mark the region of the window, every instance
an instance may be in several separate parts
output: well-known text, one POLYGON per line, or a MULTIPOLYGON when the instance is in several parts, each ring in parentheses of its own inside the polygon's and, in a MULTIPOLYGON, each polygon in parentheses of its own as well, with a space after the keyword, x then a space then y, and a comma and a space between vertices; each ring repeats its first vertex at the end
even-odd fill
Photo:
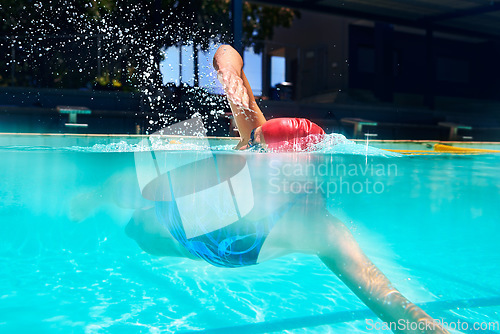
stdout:
POLYGON ((276 56, 272 56, 271 59, 271 87, 275 87, 278 84, 285 82, 285 57, 276 56))
POLYGON ((243 69, 255 96, 262 96, 262 55, 254 52, 252 48, 247 48, 244 53, 244 67, 243 69))

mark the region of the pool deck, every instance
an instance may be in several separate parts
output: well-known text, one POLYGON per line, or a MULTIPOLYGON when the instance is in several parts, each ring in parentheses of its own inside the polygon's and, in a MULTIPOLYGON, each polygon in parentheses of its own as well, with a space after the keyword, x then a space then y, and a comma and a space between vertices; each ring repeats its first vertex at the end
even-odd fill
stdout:
MULTIPOLYGON (((65 147, 76 146, 89 147, 97 144, 106 145, 113 143, 125 142, 128 144, 137 144, 143 139, 151 135, 127 135, 105 134, 80 134, 58 133, 46 134, 48 133, 0 133, 0 147, 13 146, 57 147, 65 147)), ((429 154, 440 154, 434 150, 434 145, 439 144, 472 149, 500 150, 500 142, 475 142, 453 141, 417 140, 369 140, 368 145, 382 149, 396 150, 402 153, 429 154)), ((238 142, 239 138, 235 137, 208 137, 210 145, 234 145, 238 142)), ((182 136, 163 136, 161 137, 176 140, 182 136)), ((197 137, 186 137, 181 138, 195 141, 199 138, 197 137)), ((353 140, 359 144, 366 144, 366 140, 353 140)))

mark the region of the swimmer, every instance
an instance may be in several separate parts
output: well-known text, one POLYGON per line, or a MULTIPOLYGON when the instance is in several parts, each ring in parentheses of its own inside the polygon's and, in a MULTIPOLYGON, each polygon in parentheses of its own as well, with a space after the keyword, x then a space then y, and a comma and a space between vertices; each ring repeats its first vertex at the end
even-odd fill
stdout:
MULTIPOLYGON (((363 252, 347 227, 325 209, 324 200, 316 198, 312 201, 304 197, 295 201, 292 207, 284 215, 266 240, 267 246, 278 244, 288 249, 283 253, 298 251, 316 254, 326 266, 334 272, 382 321, 389 322, 408 321, 412 322, 435 323, 433 319, 419 307, 412 303, 401 294, 363 252)), ((306 119, 280 118, 267 121, 257 104, 248 81, 243 70, 243 61, 238 52, 228 45, 221 45, 214 56, 213 64, 226 93, 240 136, 240 140, 235 149, 245 149, 258 145, 283 151, 290 151, 298 146, 302 149, 313 143, 320 141, 324 132, 320 127, 306 119)), ((448 333, 444 328, 436 324, 430 331, 412 331, 408 329, 400 332, 448 333)))
MULTIPOLYGON (((167 178, 157 177, 159 186, 150 193, 160 195, 164 200, 144 197, 142 201, 136 198, 142 196, 135 174, 111 179, 101 191, 109 195, 98 197, 105 201, 112 201, 135 210, 125 229, 126 234, 137 242, 142 249, 157 256, 171 256, 202 260, 220 267, 238 267, 256 264, 292 253, 314 254, 384 322, 430 324, 427 331, 412 330, 421 326, 412 326, 399 332, 406 333, 448 333, 425 312, 402 295, 364 253, 348 228, 327 210, 325 199, 321 194, 309 193, 274 193, 267 182, 253 182, 253 205, 248 213, 229 225, 193 236, 187 236, 185 227, 179 211, 179 198, 160 185, 170 184, 171 174, 167 178), (124 179, 127 185, 126 198, 121 199, 124 179)), ((214 65, 225 88, 241 137, 236 149, 243 149, 256 145, 287 151, 308 146, 318 140, 324 133, 322 129, 308 120, 287 118, 266 121, 255 100, 243 70, 243 60, 232 47, 223 45, 219 48, 214 57, 214 65), (293 142, 292 146, 286 146, 286 142, 293 142)), ((250 174, 254 177, 266 180, 267 155, 263 154, 247 161, 250 174)), ((185 187, 196 186, 190 179, 203 180, 210 175, 200 168, 193 173, 181 172, 181 184, 186 183, 185 187)), ((216 157, 219 170, 237 166, 241 155, 226 154, 216 157)), ((223 200, 213 196, 208 199, 209 205, 215 208, 214 213, 226 211, 217 207, 223 200)), ((195 227, 208 230, 204 219, 197 219, 195 227)), ((309 155, 300 155, 291 159, 310 159, 309 155)), ((244 202, 249 203, 250 196, 246 196, 244 202)), ((189 210, 198 206, 191 204, 189 210)), ((91 197, 99 195, 97 190, 91 197)))

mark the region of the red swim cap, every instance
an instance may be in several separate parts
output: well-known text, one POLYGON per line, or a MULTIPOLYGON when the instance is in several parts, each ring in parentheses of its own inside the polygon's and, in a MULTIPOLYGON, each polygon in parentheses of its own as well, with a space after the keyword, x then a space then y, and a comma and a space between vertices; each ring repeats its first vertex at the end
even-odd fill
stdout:
POLYGON ((264 136, 265 143, 272 149, 278 151, 289 151, 304 150, 313 144, 316 144, 321 141, 325 133, 323 129, 316 124, 306 119, 300 118, 276 118, 268 121, 262 125, 262 132, 264 136))

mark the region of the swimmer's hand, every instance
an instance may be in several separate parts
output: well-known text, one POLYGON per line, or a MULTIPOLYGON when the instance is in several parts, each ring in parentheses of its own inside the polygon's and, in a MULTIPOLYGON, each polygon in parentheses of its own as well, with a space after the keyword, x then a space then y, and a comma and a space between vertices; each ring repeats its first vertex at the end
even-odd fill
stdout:
POLYGON ((228 98, 232 103, 238 106, 245 108, 249 108, 249 98, 247 90, 241 77, 235 69, 229 68, 224 69, 220 69, 218 72, 218 78, 221 83, 228 98))

